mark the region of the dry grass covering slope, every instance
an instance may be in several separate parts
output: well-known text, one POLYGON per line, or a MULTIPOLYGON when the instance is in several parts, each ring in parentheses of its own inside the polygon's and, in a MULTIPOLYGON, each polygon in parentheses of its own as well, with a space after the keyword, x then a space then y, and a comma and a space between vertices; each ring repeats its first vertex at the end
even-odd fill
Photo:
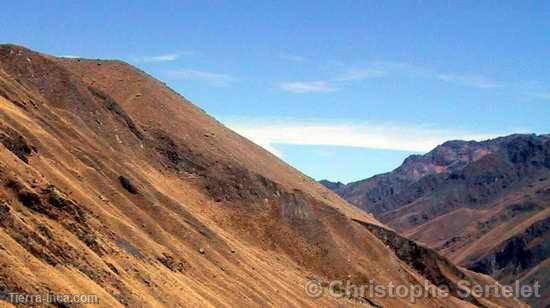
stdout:
MULTIPOLYGON (((364 283, 371 279, 380 284, 419 284, 428 279, 364 226, 384 227, 372 217, 350 206, 337 196, 254 144, 231 131, 158 81, 123 62, 56 58, 11 45, 1 45, 0 54, 0 291, 36 293, 43 292, 97 294, 103 307, 137 307, 332 306, 353 304, 353 300, 335 299, 326 295, 318 299, 307 298, 303 285, 312 278, 322 281, 338 279, 364 283)), ((387 307, 457 307, 477 305, 514 307, 522 304, 512 299, 487 298, 420 298, 414 305, 401 298, 366 298, 371 305, 387 307)), ((442 262, 432 262, 439 273, 449 272, 482 284, 495 285, 494 281, 442 262)))

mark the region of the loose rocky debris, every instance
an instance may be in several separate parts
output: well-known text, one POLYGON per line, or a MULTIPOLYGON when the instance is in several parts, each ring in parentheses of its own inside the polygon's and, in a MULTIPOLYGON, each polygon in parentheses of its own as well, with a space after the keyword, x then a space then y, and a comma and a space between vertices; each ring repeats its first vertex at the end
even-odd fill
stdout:
POLYGON ((141 251, 129 242, 123 239, 119 239, 115 241, 115 242, 118 247, 122 249, 127 253, 135 258, 144 259, 145 257, 141 251))
POLYGON ((129 130, 133 133, 135 137, 141 141, 145 140, 143 134, 139 128, 132 119, 116 101, 108 95, 104 93, 98 89, 90 86, 88 89, 94 96, 101 100, 106 108, 119 119, 126 124, 129 130))
POLYGON ((174 272, 178 272, 183 273, 185 270, 189 268, 189 264, 185 261, 181 261, 179 260, 175 257, 166 253, 162 253, 162 257, 158 257, 157 260, 170 270, 174 272))
POLYGON ((29 162, 29 158, 36 149, 29 144, 26 139, 15 130, 7 126, 0 124, 0 142, 11 152, 16 156, 23 161, 28 164, 29 162))

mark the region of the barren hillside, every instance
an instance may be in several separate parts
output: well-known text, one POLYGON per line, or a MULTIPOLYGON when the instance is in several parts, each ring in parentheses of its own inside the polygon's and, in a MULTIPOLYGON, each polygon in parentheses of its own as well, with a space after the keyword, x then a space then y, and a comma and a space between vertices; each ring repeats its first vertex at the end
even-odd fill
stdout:
POLYGON ((231 131, 158 81, 123 62, 56 58, 11 45, 0 45, 0 292, 97 294, 103 307, 137 307, 334 306, 352 304, 353 300, 338 299, 325 295, 318 299, 307 297, 304 291, 306 281, 350 280, 359 285, 370 280, 382 285, 431 283, 448 287, 454 296, 450 298, 431 297, 419 299, 414 303, 402 298, 357 298, 377 307, 412 307, 521 306, 517 300, 487 296, 457 297, 457 281, 465 280, 485 285, 496 285, 492 279, 457 267, 433 251, 406 240, 387 229, 371 216, 350 206, 336 195, 252 143, 231 131))

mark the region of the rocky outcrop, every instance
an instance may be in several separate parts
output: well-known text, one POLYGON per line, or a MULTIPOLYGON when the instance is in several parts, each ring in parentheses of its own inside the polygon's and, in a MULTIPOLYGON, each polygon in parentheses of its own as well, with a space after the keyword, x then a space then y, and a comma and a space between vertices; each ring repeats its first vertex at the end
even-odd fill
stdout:
POLYGON ((337 192, 335 191, 337 191, 345 187, 345 184, 341 182, 333 182, 326 180, 322 180, 318 182, 330 190, 337 192))
POLYGON ((1 127, 0 136, 0 143, 2 144, 17 157, 26 163, 28 163, 29 155, 30 157, 35 150, 27 141, 24 137, 15 130, 7 126, 0 123, 0 129, 1 127))
MULTIPOLYGON (((413 268, 434 285, 440 288, 444 288, 456 297, 461 297, 459 281, 468 279, 467 276, 448 260, 433 250, 418 244, 400 235, 395 232, 383 227, 356 221, 356 222, 365 227, 390 247, 403 262, 413 268), (450 279, 448 271, 452 272, 453 277, 457 278, 456 282, 450 279)), ((477 306, 482 306, 475 297, 471 296, 463 297, 463 299, 468 301, 477 306)))
POLYGON ((550 216, 534 223, 521 232, 503 242, 498 246, 494 248, 482 258, 467 266, 475 271, 491 275, 502 280, 510 280, 518 274, 526 271, 547 259, 550 254, 550 216))

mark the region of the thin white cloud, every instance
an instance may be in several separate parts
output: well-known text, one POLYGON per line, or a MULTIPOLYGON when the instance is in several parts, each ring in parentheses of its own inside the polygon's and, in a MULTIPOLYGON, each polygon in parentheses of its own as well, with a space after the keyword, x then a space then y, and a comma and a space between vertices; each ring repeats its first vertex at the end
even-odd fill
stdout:
POLYGON ((487 89, 500 87, 498 83, 492 80, 482 76, 476 75, 468 75, 446 74, 440 74, 436 76, 438 80, 458 84, 464 86, 477 88, 482 89, 487 89))
POLYGON ((76 59, 81 57, 77 55, 72 55, 68 54, 70 55, 61 55, 60 57, 65 58, 76 59))
POLYGON ((500 83, 490 78, 480 75, 469 75, 450 73, 442 73, 430 68, 422 67, 413 64, 402 62, 379 61, 373 62, 368 66, 361 68, 353 68, 334 79, 334 81, 360 81, 366 79, 379 78, 391 76, 396 76, 437 80, 469 87, 481 89, 491 89, 505 86, 505 84, 500 83))
MULTIPOLYGON (((151 56, 137 57, 133 59, 135 62, 146 63, 150 63, 169 62, 174 61, 180 58, 183 53, 167 53, 169 54, 164 54, 153 56, 151 56)), ((184 54, 192 54, 188 52, 184 54)))
POLYGON ((385 71, 380 69, 360 68, 354 68, 346 71, 346 72, 335 78, 330 80, 310 81, 297 81, 281 83, 277 85, 278 89, 286 92, 297 93, 322 93, 338 91, 341 88, 345 86, 349 86, 349 82, 356 82, 364 79, 381 78, 389 74, 385 71))
POLYGON ((550 100, 550 92, 544 93, 546 92, 541 92, 537 93, 533 93, 530 95, 538 99, 546 100, 550 100))
POLYGON ((333 122, 313 121, 290 119, 260 119, 230 118, 222 121, 230 128, 278 156, 283 155, 275 149, 275 144, 316 145, 347 146, 364 148, 418 152, 426 152, 448 140, 483 140, 497 137, 504 134, 484 133, 459 130, 440 129, 429 127, 384 123, 355 123, 333 122))
POLYGON ((301 56, 290 54, 281 54, 280 53, 279 58, 287 61, 294 62, 298 63, 307 62, 307 58, 301 56))
POLYGON ((329 80, 313 81, 297 81, 280 83, 277 87, 280 90, 295 93, 306 93, 333 92, 341 89, 341 88, 350 86, 352 82, 358 82, 367 79, 383 78, 387 76, 389 72, 380 68, 351 68, 346 71, 335 78, 329 80))
POLYGON ((287 82, 278 84, 277 88, 282 91, 294 93, 304 93, 333 92, 338 90, 338 88, 326 81, 296 81, 294 82, 287 82))
POLYGON ((200 80, 205 81, 213 85, 222 87, 227 86, 232 83, 238 80, 234 77, 229 75, 210 72, 201 70, 189 69, 179 69, 175 70, 164 71, 166 74, 174 78, 184 79, 191 80, 200 80))
POLYGON ((385 70, 373 68, 354 68, 349 70, 335 79, 335 81, 359 81, 364 79, 379 78, 385 77, 390 73, 385 70))
POLYGON ((370 70, 381 71, 388 75, 395 75, 408 76, 414 78, 419 78, 434 79, 445 82, 452 83, 468 87, 483 89, 489 89, 501 87, 504 85, 490 78, 476 74, 469 75, 452 73, 442 73, 430 68, 422 67, 413 64, 401 62, 385 62, 375 62, 371 65, 370 70))
POLYGON ((431 78, 438 74, 431 69, 423 67, 413 64, 404 62, 386 61, 377 61, 379 62, 374 62, 371 66, 373 69, 382 70, 392 75, 403 75, 416 78, 420 77, 423 78, 431 78))

